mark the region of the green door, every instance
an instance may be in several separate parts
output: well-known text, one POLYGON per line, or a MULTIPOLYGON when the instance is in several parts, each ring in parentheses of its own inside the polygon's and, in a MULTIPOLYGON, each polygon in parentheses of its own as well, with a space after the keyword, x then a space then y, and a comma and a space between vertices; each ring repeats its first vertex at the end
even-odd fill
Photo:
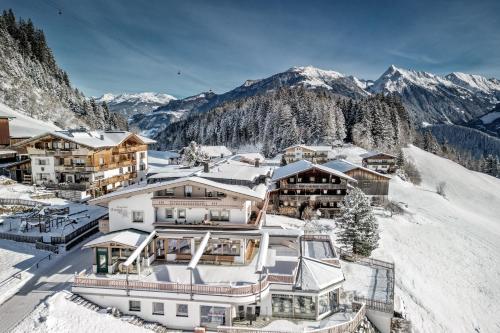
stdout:
POLYGON ((108 273, 108 249, 106 248, 97 248, 96 254, 97 272, 98 273, 104 273, 104 274, 108 273))

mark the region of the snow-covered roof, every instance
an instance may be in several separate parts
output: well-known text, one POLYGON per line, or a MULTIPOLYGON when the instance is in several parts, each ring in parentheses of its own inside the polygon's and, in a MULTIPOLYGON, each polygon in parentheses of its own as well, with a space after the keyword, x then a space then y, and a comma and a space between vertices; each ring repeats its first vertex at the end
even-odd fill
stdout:
POLYGON ((203 172, 199 173, 199 177, 218 179, 233 179, 238 180, 253 181, 257 178, 261 176, 270 176, 271 171, 271 167, 256 167, 243 162, 233 161, 230 160, 220 164, 216 165, 207 173, 203 172))
POLYGON ((91 148, 103 148, 116 146, 131 137, 136 137, 144 144, 152 144, 157 142, 155 141, 143 136, 126 131, 103 131, 57 130, 59 131, 46 132, 38 135, 30 139, 20 142, 14 146, 22 146, 27 143, 34 141, 46 136, 53 136, 91 148))
POLYGON ((342 159, 338 159, 340 160, 333 160, 328 162, 322 165, 336 170, 337 170, 344 173, 352 170, 359 169, 363 170, 370 173, 374 174, 378 176, 390 179, 391 178, 387 176, 379 173, 373 170, 354 164, 342 159))
POLYGON ((302 290, 315 291, 319 291, 329 287, 345 280, 343 273, 341 268, 318 260, 306 257, 303 257, 303 260, 299 264, 299 269, 297 275, 296 285, 301 287, 302 290))
POLYGON ((116 243, 134 248, 138 247, 148 236, 148 233, 137 230, 129 229, 127 230, 117 231, 106 234, 86 243, 83 248, 94 247, 98 245, 107 243, 111 242, 116 243))
POLYGON ((200 148, 201 151, 206 154, 210 157, 213 158, 217 158, 222 156, 224 157, 231 156, 232 152, 225 146, 211 146, 201 145, 200 148))
POLYGON ((387 157, 395 158, 395 156, 393 155, 381 152, 371 151, 373 152, 369 152, 359 155, 363 158, 368 158, 380 155, 389 156, 387 157))
POLYGON ((170 159, 174 159, 180 157, 179 153, 171 151, 164 151, 148 150, 148 164, 164 165, 168 165, 170 163, 170 159))
POLYGON ((295 174, 309 170, 314 168, 337 176, 341 178, 346 179, 350 181, 356 182, 356 180, 345 174, 341 172, 331 168, 313 163, 309 161, 305 160, 302 160, 295 162, 276 169, 273 174, 272 180, 275 181, 288 177, 295 174))
POLYGON ((244 196, 250 199, 258 199, 263 200, 265 197, 265 193, 264 195, 249 188, 244 186, 225 184, 202 178, 200 177, 193 176, 154 183, 130 189, 126 188, 120 191, 113 192, 103 196, 90 200, 89 203, 94 204, 106 203, 115 199, 123 198, 145 193, 149 193, 163 189, 172 187, 172 185, 182 186, 182 184, 191 182, 215 188, 220 190, 237 194, 241 196, 244 196))
POLYGON ((313 145, 306 145, 298 144, 300 145, 296 145, 288 147, 284 150, 288 150, 294 148, 299 147, 317 152, 322 152, 329 151, 333 150, 331 146, 323 145, 311 146, 313 145))
POLYGON ((255 162, 256 159, 259 159, 260 162, 262 162, 266 159, 265 158, 262 154, 258 153, 238 153, 231 159, 234 160, 239 161, 243 160, 244 161, 255 162))
POLYGON ((1 103, 0 104, 0 117, 9 117, 9 128, 10 136, 14 138, 27 138, 44 133, 48 130, 60 130, 57 126, 51 123, 40 120, 35 119, 28 116, 20 112, 15 111, 9 107, 1 103))

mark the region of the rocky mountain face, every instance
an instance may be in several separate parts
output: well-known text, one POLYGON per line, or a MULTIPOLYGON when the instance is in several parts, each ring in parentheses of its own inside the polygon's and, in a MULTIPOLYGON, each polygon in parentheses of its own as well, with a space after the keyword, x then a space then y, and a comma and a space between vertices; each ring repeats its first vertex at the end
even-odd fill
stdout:
POLYGON ((478 75, 459 73, 452 73, 443 77, 429 73, 402 69, 392 66, 366 90, 373 93, 395 94, 401 97, 403 103, 417 126, 421 125, 439 123, 454 123, 459 124, 467 122, 474 118, 481 116, 493 108, 500 101, 500 85, 498 80, 485 78, 478 75))
POLYGON ((248 80, 242 85, 228 92, 221 94, 216 94, 212 92, 203 93, 183 99, 173 100, 163 106, 159 107, 152 113, 145 118, 140 116, 140 123, 133 120, 132 124, 136 125, 145 133, 159 133, 165 126, 153 120, 159 117, 152 115, 156 112, 175 112, 176 117, 169 117, 169 122, 181 119, 195 113, 204 113, 228 102, 232 102, 249 97, 267 93, 282 88, 302 87, 311 90, 326 90, 333 94, 357 100, 361 100, 374 94, 394 95, 399 97, 414 123, 418 127, 430 124, 451 123, 464 125, 468 122, 483 115, 493 108, 500 102, 500 81, 493 79, 488 79, 478 75, 459 73, 452 73, 445 76, 439 76, 430 73, 401 69, 391 65, 376 81, 364 80, 351 76, 346 76, 337 72, 324 70, 309 66, 307 67, 294 67, 284 72, 273 75, 267 78, 256 80, 248 80), (145 121, 148 116, 152 118, 145 121))
POLYGON ((88 99, 80 92, 71 86, 67 73, 58 67, 50 49, 47 44, 43 32, 35 27, 31 21, 17 20, 12 11, 4 11, 0 18, 0 102, 33 118, 51 122, 62 128, 70 128, 78 126, 84 126, 91 129, 122 129, 128 127, 125 119, 109 112, 106 105, 88 99))
POLYGON ((465 124, 467 126, 476 129, 493 136, 500 138, 500 104, 496 104, 498 105, 491 111, 486 114, 472 120, 465 124))
POLYGON ((128 94, 121 94, 115 95, 110 93, 102 95, 102 96, 95 100, 100 103, 105 102, 111 112, 120 114, 128 118, 136 114, 140 114, 149 113, 161 106, 165 105, 171 101, 176 100, 174 96, 162 93, 142 92, 144 93, 128 94))

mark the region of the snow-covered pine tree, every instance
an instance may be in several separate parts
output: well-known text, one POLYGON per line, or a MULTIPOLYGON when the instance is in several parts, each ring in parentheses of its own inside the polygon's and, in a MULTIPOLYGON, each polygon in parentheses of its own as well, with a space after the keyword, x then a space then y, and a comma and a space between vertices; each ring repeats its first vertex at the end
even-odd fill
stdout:
POLYGON ((378 224, 373 214, 372 208, 370 204, 370 199, 358 188, 353 188, 345 198, 344 205, 341 210, 341 216, 338 220, 337 225, 340 229, 337 233, 337 239, 344 249, 353 253, 365 256, 369 256, 373 250, 377 249, 379 239, 378 224))
POLYGON ((181 159, 182 164, 183 164, 190 167, 196 166, 202 163, 203 162, 208 160, 208 156, 202 151, 200 146, 194 141, 191 141, 188 146, 184 148, 183 153, 181 159))

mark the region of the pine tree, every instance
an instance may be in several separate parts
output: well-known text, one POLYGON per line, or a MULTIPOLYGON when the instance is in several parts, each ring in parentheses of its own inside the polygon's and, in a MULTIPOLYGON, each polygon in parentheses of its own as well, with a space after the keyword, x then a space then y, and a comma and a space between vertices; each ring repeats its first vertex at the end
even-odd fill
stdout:
POLYGON ((338 224, 339 230, 337 234, 339 243, 342 243, 344 249, 353 253, 365 256, 369 256, 373 250, 377 249, 379 239, 378 224, 373 214, 372 208, 370 204, 370 199, 358 188, 353 188, 345 198, 338 224))

